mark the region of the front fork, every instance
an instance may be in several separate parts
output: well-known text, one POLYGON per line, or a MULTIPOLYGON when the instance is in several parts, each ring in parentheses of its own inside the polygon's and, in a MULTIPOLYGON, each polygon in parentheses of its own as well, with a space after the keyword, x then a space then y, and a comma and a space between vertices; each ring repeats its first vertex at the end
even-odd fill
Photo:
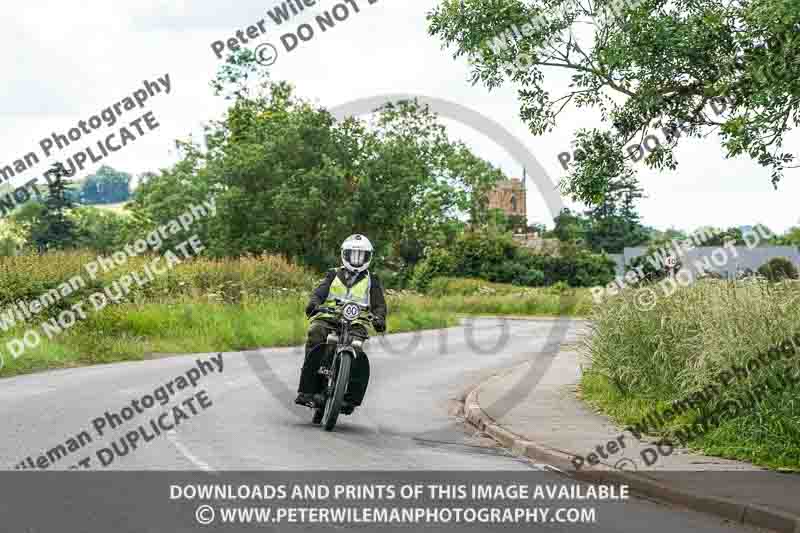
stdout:
MULTIPOLYGON (((318 371, 318 374, 325 376, 327 380, 327 383, 325 391, 326 398, 331 394, 335 386, 337 376, 335 374, 334 370, 337 366, 338 361, 341 353, 345 351, 351 353, 354 360, 358 358, 358 350, 345 348, 341 349, 337 345, 336 351, 331 358, 330 366, 323 363, 318 371)), ((348 383, 347 387, 349 390, 350 383, 348 383)))

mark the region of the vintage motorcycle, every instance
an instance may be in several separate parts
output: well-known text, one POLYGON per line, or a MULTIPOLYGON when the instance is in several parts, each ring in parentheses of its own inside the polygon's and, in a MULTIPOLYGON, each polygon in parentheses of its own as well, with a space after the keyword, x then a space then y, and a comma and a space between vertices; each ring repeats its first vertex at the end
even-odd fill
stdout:
POLYGON ((369 312, 368 307, 353 301, 335 298, 336 307, 319 307, 316 312, 333 315, 338 322, 337 331, 330 333, 327 338, 327 344, 333 346, 323 360, 318 373, 326 377, 326 385, 321 394, 324 399, 314 410, 312 423, 321 425, 326 431, 330 431, 334 428, 341 410, 345 395, 349 386, 352 363, 359 356, 359 352, 364 353, 363 349, 366 339, 353 334, 354 326, 358 325, 364 328, 371 326, 375 316, 369 312))

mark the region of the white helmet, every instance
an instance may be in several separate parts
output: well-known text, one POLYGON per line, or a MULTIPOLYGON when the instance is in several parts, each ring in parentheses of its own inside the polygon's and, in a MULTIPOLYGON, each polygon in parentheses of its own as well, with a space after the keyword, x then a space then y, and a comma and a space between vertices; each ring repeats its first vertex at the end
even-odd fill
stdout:
POLYGON ((341 257, 343 265, 349 270, 355 272, 360 272, 368 268, 372 258, 373 252, 373 247, 370 241, 364 236, 359 234, 355 234, 348 237, 343 243, 341 247, 341 257))

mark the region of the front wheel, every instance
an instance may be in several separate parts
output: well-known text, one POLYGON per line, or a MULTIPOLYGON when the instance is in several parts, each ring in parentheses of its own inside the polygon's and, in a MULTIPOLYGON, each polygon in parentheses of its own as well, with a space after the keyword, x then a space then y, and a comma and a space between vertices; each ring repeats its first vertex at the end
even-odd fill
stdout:
POLYGON ((350 373, 353 354, 347 351, 341 351, 338 357, 338 367, 335 374, 335 382, 333 386, 333 390, 328 394, 322 419, 323 428, 327 431, 331 431, 334 427, 336 423, 350 379, 350 373))

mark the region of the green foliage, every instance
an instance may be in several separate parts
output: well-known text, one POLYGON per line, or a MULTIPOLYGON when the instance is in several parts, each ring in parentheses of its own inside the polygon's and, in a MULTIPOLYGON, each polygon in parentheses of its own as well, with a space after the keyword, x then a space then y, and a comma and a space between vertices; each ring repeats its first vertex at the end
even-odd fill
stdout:
POLYGON ((555 225, 552 235, 563 242, 572 244, 581 243, 594 252, 621 253, 625 247, 638 246, 649 241, 650 233, 640 222, 633 204, 634 200, 639 197, 638 192, 630 183, 623 185, 615 185, 614 191, 607 196, 604 201, 583 215, 576 214, 566 208, 554 219, 555 225))
MULTIPOLYGON (((3 377, 44 369, 144 359, 152 353, 210 352, 296 345, 302 342, 308 328, 303 311, 309 292, 319 278, 319 273, 309 271, 277 255, 218 260, 197 259, 176 265, 174 270, 143 287, 134 284, 132 294, 123 302, 113 303, 98 313, 91 313, 72 328, 50 340, 45 337, 40 345, 16 359, 7 359, 0 373, 3 377)), ((587 292, 566 295, 545 289, 530 289, 492 284, 478 293, 449 294, 433 297, 405 293, 387 295, 390 312, 389 333, 455 326, 458 322, 458 314, 574 315, 588 312, 591 301, 587 292)), ((7 305, 19 300, 29 300, 81 273, 84 265, 95 257, 94 251, 57 251, 44 254, 0 258, 0 311, 8 318, 7 305)), ((38 313, 34 321, 44 320, 129 272, 140 272, 151 258, 137 257, 125 265, 103 274, 68 298, 38 313)), ((0 331, 0 344, 20 336, 32 322, 0 331)))
POLYGON ((409 281, 410 287, 420 291, 424 291, 428 289, 429 285, 434 278, 440 276, 445 276, 456 275, 456 258, 447 250, 441 248, 437 248, 429 251, 424 260, 418 263, 415 267, 409 281))
POLYGON ((669 274, 669 270, 665 264, 668 257, 674 257, 676 262, 672 270, 676 272, 682 268, 683 262, 668 249, 669 241, 659 241, 650 245, 643 254, 632 259, 625 267, 626 272, 631 271, 641 272, 644 275, 642 281, 656 282, 662 280, 669 274))
POLYGON ((756 0, 732 3, 725 0, 690 1, 643 0, 631 3, 602 0, 588 3, 565 0, 497 0, 443 0, 429 16, 429 32, 454 48, 454 57, 467 56, 470 60, 472 81, 493 88, 506 83, 519 86, 520 114, 534 134, 542 134, 554 128, 562 112, 569 107, 598 109, 608 129, 581 129, 576 136, 577 156, 561 188, 576 199, 595 206, 602 203, 615 179, 632 179, 637 154, 626 151, 629 141, 640 142, 652 133, 664 139, 644 160, 647 165, 657 169, 676 169, 675 149, 682 139, 702 137, 716 130, 728 158, 745 154, 772 171, 772 181, 777 185, 786 168, 791 167, 796 154, 787 152, 787 134, 800 123, 800 61, 800 11, 793 0, 756 0), (552 94, 547 81, 553 71, 571 73, 571 84, 566 94, 552 94), (525 29, 522 35, 512 35, 512 25, 525 29))
POLYGON ((554 218, 555 227, 552 232, 553 236, 562 242, 569 243, 582 242, 584 239, 590 225, 589 220, 581 215, 572 213, 571 209, 565 208, 554 218))
POLYGON ((603 254, 596 254, 576 246, 563 245, 560 255, 535 254, 530 250, 519 246, 508 233, 502 233, 493 228, 489 227, 465 232, 446 250, 442 249, 433 250, 415 269, 409 285, 420 291, 427 290, 433 278, 440 276, 451 276, 483 279, 491 282, 506 283, 524 286, 544 286, 562 282, 572 287, 586 287, 607 284, 614 276, 614 262, 603 254))
POLYGON ((129 173, 118 171, 108 166, 104 165, 99 168, 95 174, 90 175, 83 180, 80 190, 80 196, 82 204, 105 204, 125 202, 130 198, 130 184, 132 177, 129 173))
POLYGON ((725 230, 714 228, 710 228, 712 232, 712 236, 703 243, 704 246, 720 247, 731 241, 732 241, 738 246, 746 244, 741 228, 736 227, 732 227, 725 230))
MULTIPOLYGON (((713 383, 721 383, 721 373, 736 365, 741 367, 767 349, 796 335, 800 330, 800 315, 796 312, 800 286, 797 282, 785 281, 779 284, 702 280, 689 287, 680 287, 668 298, 660 298, 653 309, 643 312, 636 303, 637 291, 624 291, 595 308, 591 316, 592 334, 586 338, 585 350, 592 363, 582 379, 582 392, 623 424, 638 422, 643 415, 665 407, 672 401, 683 399, 713 383)), ((773 385, 758 395, 758 407, 723 421, 721 426, 689 444, 706 452, 771 465, 800 467, 800 404, 796 400, 800 389, 779 390, 773 385)), ((728 401, 746 402, 747 391, 791 372, 800 372, 800 357, 794 356, 785 363, 772 364, 747 374, 742 383, 725 385, 706 407, 707 412, 724 407, 728 401)), ((663 433, 668 435, 695 422, 702 413, 697 410, 668 424, 663 433)))
POLYGON ((37 217, 32 220, 29 229, 29 238, 32 245, 39 251, 63 249, 75 246, 75 224, 68 216, 69 211, 74 207, 74 203, 68 196, 69 187, 64 178, 67 174, 66 170, 61 163, 55 163, 51 169, 45 174, 48 182, 48 193, 42 209, 39 212, 37 217))
POLYGON ((798 279, 798 268, 787 258, 781 257, 777 257, 770 260, 758 269, 758 274, 773 282, 777 282, 788 279, 798 279))
POLYGON ((785 234, 781 236, 776 239, 776 244, 783 245, 792 245, 800 247, 800 227, 791 227, 785 234))
POLYGON ((586 245, 595 252, 622 253, 625 247, 632 247, 639 246, 649 241, 649 233, 642 225, 619 216, 614 215, 593 221, 586 236, 586 245))
POLYGON ((133 241, 133 223, 127 216, 118 214, 111 211, 90 207, 78 207, 70 214, 75 223, 76 246, 94 250, 102 254, 110 254, 118 250, 127 243, 133 241))
POLYGON ((130 210, 144 228, 165 222, 188 203, 195 202, 213 192, 217 197, 218 216, 202 222, 201 237, 213 257, 234 256, 267 250, 295 258, 320 270, 339 263, 339 245, 350 233, 364 233, 376 246, 376 266, 390 268, 402 279, 409 267, 421 259, 423 251, 453 239, 463 225, 463 215, 484 217, 486 193, 503 174, 475 156, 463 144, 450 141, 436 115, 416 102, 404 101, 382 107, 370 123, 350 118, 338 122, 327 110, 297 97, 289 84, 265 81, 251 84, 256 68, 248 52, 233 57, 222 69, 214 87, 234 101, 223 119, 208 127, 209 152, 202 153, 187 144, 185 158, 173 168, 151 177, 136 190, 130 210))
POLYGON ((534 254, 527 250, 521 250, 522 263, 529 269, 539 271, 543 274, 542 285, 548 286, 560 283, 564 283, 571 287, 592 287, 600 285, 605 285, 613 279, 615 271, 615 262, 605 254, 598 254, 579 247, 562 246, 560 254, 554 255, 534 254))
MULTIPOLYGON (((197 296, 220 302, 238 302, 257 297, 270 297, 292 291, 307 294, 318 280, 318 275, 278 256, 263 256, 221 260, 197 259, 178 264, 166 274, 141 287, 137 284, 132 285, 130 300, 137 301, 162 298, 175 299, 197 296)), ((146 256, 132 257, 123 265, 109 271, 101 270, 93 281, 84 269, 86 264, 97 259, 97 253, 89 250, 52 251, 41 255, 23 255, 0 258, 0 309, 19 300, 28 301, 54 289, 76 276, 81 276, 86 285, 73 290, 67 298, 53 306, 53 311, 62 309, 111 283, 127 273, 136 272, 144 278, 144 267, 153 258, 146 256)))

